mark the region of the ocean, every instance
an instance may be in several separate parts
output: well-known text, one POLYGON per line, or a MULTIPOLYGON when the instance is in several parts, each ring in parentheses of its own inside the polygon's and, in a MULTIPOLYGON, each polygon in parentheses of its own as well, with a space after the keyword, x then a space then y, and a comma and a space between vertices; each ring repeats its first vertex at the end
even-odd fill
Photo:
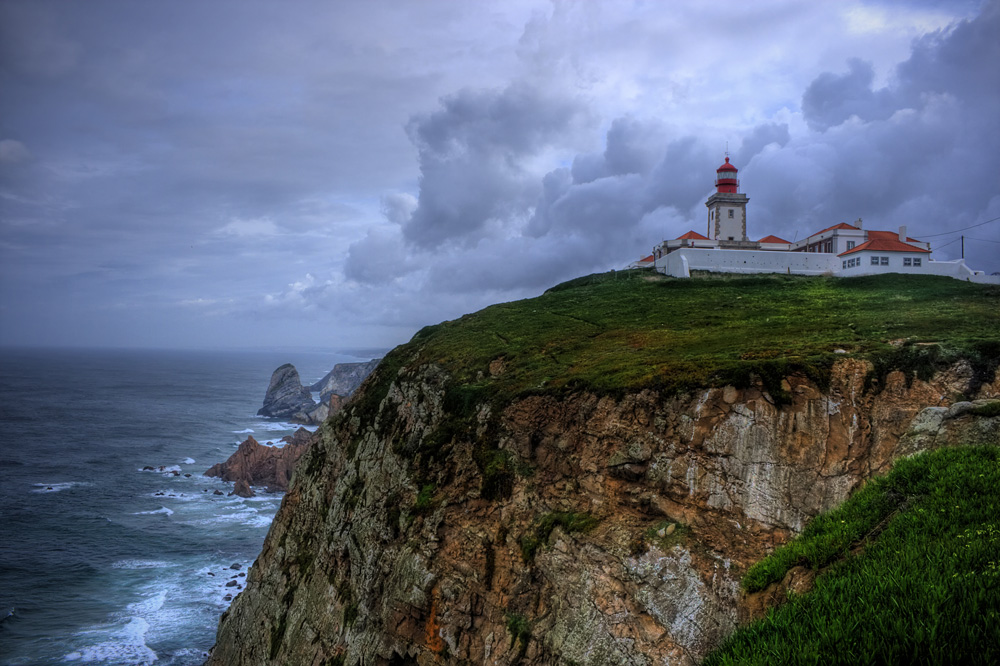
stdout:
POLYGON ((0 349, 0 665, 75 664, 183 666, 201 664, 213 643, 219 617, 243 586, 246 573, 260 549, 282 496, 262 494, 249 499, 229 495, 231 484, 203 476, 208 467, 227 458, 248 434, 263 442, 291 434, 299 426, 256 416, 273 370, 285 362, 294 363, 306 385, 318 380, 337 363, 368 359, 334 353, 211 352, 0 349))

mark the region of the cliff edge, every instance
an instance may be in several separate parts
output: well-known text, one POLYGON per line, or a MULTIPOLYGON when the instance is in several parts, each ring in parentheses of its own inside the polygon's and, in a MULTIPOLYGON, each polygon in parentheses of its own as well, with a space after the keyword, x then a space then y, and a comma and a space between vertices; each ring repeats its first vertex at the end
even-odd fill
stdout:
POLYGON ((1000 419, 959 405, 1000 398, 999 289, 933 280, 781 278, 686 282, 632 274, 611 281, 594 275, 527 301, 497 306, 423 331, 385 358, 344 410, 321 427, 300 463, 244 591, 223 616, 210 664, 695 664, 750 614, 738 583, 748 567, 795 534, 816 514, 832 507, 902 454, 957 443, 995 443, 1000 439, 1000 419))

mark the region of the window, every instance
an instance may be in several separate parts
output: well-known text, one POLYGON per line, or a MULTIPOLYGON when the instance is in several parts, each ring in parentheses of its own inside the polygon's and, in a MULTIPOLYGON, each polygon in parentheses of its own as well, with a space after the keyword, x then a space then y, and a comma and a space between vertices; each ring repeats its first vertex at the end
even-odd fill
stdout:
POLYGON ((729 209, 728 212, 728 217, 730 218, 734 218, 734 211, 733 209, 729 209))
POLYGON ((913 266, 921 266, 921 258, 913 258, 913 266))
POLYGON ((912 259, 909 257, 905 257, 903 261, 903 265, 906 266, 911 266, 912 264, 912 259))
POLYGON ((843 269, 846 269, 847 267, 847 260, 844 260, 843 263, 843 269))
POLYGON ((879 257, 875 256, 871 256, 871 265, 879 265, 879 257))
POLYGON ((880 258, 880 265, 884 266, 888 266, 889 264, 889 257, 885 256, 880 258))
POLYGON ((848 250, 852 250, 855 246, 855 241, 847 241, 846 248, 848 250))

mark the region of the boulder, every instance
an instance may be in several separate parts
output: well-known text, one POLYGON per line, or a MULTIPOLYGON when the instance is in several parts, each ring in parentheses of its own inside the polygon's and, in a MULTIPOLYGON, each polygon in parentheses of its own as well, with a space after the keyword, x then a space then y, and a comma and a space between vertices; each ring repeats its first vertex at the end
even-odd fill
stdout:
POLYGON ((307 414, 316 408, 316 404, 311 395, 310 390, 302 385, 298 372, 292 364, 284 364, 276 369, 273 373, 265 395, 262 408, 256 413, 261 416, 292 419, 298 422, 309 422, 307 414))
POLYGON ((249 498, 257 496, 245 479, 239 479, 234 483, 234 488, 230 495, 234 495, 245 498, 249 498))

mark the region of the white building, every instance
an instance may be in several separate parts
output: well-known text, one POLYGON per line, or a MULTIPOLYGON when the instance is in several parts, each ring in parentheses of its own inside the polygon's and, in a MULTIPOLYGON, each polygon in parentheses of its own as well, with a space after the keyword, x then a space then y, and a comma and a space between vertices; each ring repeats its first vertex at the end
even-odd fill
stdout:
POLYGON ((738 169, 730 163, 727 155, 724 164, 717 169, 716 190, 706 202, 708 213, 706 236, 691 230, 676 239, 664 241, 653 249, 654 266, 659 272, 676 277, 690 277, 692 271, 735 273, 780 273, 806 275, 856 276, 883 273, 908 273, 941 275, 974 282, 1000 284, 1000 276, 991 276, 968 268, 963 260, 934 261, 929 243, 909 237, 903 225, 896 231, 866 230, 860 218, 853 224, 839 223, 793 243, 772 235, 753 241, 747 237, 746 195, 739 192, 738 169))

